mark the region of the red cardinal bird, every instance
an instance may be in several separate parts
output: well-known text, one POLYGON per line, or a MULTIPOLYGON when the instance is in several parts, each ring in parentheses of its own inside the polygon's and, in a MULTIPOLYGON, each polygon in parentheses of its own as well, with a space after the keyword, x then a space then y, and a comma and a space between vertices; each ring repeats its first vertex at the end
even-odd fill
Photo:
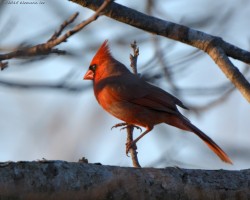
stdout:
POLYGON ((105 40, 92 60, 88 70, 83 78, 86 80, 93 80, 94 94, 99 104, 108 112, 119 119, 129 124, 146 128, 145 132, 144 132, 130 144, 127 144, 126 152, 128 152, 129 148, 145 135, 152 130, 154 126, 161 123, 165 123, 183 130, 193 132, 204 141, 213 152, 219 156, 222 161, 232 164, 232 162, 225 152, 210 138, 195 126, 184 116, 178 111, 177 106, 187 109, 181 101, 165 91, 148 83, 136 75, 132 73, 121 63, 112 57, 109 48, 107 39, 105 40))

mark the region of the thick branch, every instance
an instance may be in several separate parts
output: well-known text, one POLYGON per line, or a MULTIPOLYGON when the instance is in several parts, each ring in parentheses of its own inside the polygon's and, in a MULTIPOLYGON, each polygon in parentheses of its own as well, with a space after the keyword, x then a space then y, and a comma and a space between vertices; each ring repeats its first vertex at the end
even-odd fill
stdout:
POLYGON ((250 85, 248 81, 245 78, 242 73, 239 72, 238 68, 235 67, 226 55, 223 49, 222 48, 217 46, 213 48, 208 52, 210 56, 214 59, 216 63, 227 77, 227 78, 231 80, 231 81, 235 86, 235 87, 239 89, 239 90, 246 99, 250 102, 250 85))
MULTIPOLYGON (((240 48, 228 43, 217 37, 189 28, 185 26, 170 22, 159 19, 151 16, 146 15, 137 11, 118 4, 113 2, 106 10, 105 15, 112 18, 116 20, 130 25, 148 32, 166 37, 171 39, 176 40, 195 47, 200 49, 208 53, 211 57, 218 65, 230 80, 238 89, 246 99, 250 102, 250 84, 240 72, 236 68, 229 60, 227 56, 237 59, 249 64, 250 62, 250 52, 244 50, 240 48)), ((101 0, 69 0, 83 6, 95 10, 100 6, 103 1, 101 0)))
MULTIPOLYGON (((116 20, 154 34, 160 35, 171 39, 179 41, 198 48, 202 50, 206 51, 207 47, 211 41, 218 37, 216 37, 197 30, 192 29, 183 25, 181 25, 144 14, 135 10, 121 5, 114 2, 105 10, 105 15, 116 20)), ((250 63, 250 52, 244 50, 229 43, 228 43, 223 40, 221 44, 226 51, 227 55, 234 58, 242 61, 246 63, 250 63)), ((102 4, 103 0, 68 0, 93 10, 97 10, 101 4, 102 4)))
POLYGON ((220 199, 250 199, 250 188, 249 184, 250 178, 250 170, 235 171, 213 170, 196 170, 173 168, 158 169, 148 168, 137 169, 133 168, 125 168, 82 163, 71 163, 60 161, 44 161, 40 162, 36 162, 0 163, 0 199, 58 199, 62 200, 67 199, 111 199, 115 200, 130 199, 191 199, 211 199, 215 200, 220 199))

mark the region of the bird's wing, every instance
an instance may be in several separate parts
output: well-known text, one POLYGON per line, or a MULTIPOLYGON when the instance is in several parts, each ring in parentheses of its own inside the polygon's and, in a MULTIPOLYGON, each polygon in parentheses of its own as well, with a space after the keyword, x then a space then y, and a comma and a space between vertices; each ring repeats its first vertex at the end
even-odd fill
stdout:
POLYGON ((187 109, 181 101, 175 97, 163 90, 157 87, 150 84, 138 77, 132 74, 127 74, 129 75, 118 77, 110 78, 109 83, 110 90, 109 91, 112 96, 122 101, 126 101, 155 110, 172 113, 176 113, 177 110, 176 105, 181 107, 187 109))
POLYGON ((176 105, 186 108, 180 100, 163 90, 146 82, 144 82, 143 85, 145 85, 145 95, 142 96, 138 98, 131 99, 130 102, 136 103, 155 110, 164 111, 170 113, 176 113, 177 110, 176 105))

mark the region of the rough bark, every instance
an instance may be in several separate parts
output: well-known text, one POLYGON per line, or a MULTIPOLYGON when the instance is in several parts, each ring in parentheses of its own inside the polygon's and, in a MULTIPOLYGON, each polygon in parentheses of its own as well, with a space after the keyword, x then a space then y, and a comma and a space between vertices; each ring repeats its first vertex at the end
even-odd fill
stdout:
POLYGON ((157 169, 151 168, 134 168, 124 167, 106 166, 84 163, 72 163, 61 161, 45 161, 41 162, 12 162, 0 164, 0 199, 61 199, 59 200, 68 199, 116 199, 120 200, 125 199, 188 199, 192 200, 199 199, 209 199, 213 200, 222 199, 250 199, 250 170, 233 171, 217 170, 197 170, 174 168, 157 169))

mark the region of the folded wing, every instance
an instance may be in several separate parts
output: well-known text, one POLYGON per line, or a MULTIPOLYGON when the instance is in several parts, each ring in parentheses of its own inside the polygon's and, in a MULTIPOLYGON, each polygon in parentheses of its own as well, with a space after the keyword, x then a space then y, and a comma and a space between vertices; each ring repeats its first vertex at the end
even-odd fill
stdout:
POLYGON ((126 101, 155 110, 160 111, 176 114, 180 112, 177 109, 177 105, 187 110, 187 108, 181 101, 172 95, 165 91, 148 83, 140 78, 132 74, 128 74, 125 76, 117 77, 117 76, 107 78, 110 79, 105 81, 111 89, 110 92, 112 96, 117 97, 117 100, 126 101))

